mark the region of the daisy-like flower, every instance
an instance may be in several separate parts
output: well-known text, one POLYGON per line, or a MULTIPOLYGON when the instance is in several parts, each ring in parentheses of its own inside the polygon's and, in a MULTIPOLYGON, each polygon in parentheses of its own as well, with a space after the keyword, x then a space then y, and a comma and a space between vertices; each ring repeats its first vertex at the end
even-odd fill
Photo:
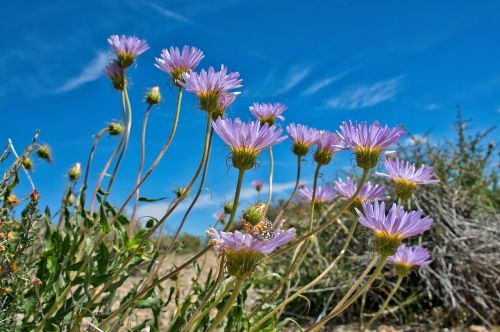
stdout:
POLYGON ((241 170, 247 170, 252 168, 255 164, 257 156, 262 150, 268 147, 279 143, 286 139, 286 136, 281 136, 282 130, 268 124, 260 125, 258 122, 252 121, 244 123, 239 119, 232 120, 219 118, 212 124, 215 131, 224 142, 230 147, 232 154, 232 162, 234 167, 241 170))
POLYGON ((254 187, 254 189, 258 192, 260 192, 262 188, 264 185, 264 181, 260 180, 255 180, 251 182, 252 187, 254 187))
POLYGON ((415 164, 412 164, 407 161, 401 160, 397 158, 388 158, 383 162, 388 174, 376 172, 377 175, 391 179, 396 183, 396 195, 404 201, 408 200, 410 198, 413 191, 418 185, 427 184, 436 184, 440 181, 436 179, 432 167, 423 165, 419 168, 416 168, 415 164))
POLYGON ((224 117, 225 112, 228 107, 234 102, 237 94, 235 93, 226 93, 219 96, 217 108, 216 109, 213 113, 212 119, 215 121, 216 119, 224 117))
POLYGON ((421 266, 428 265, 432 262, 430 253, 427 249, 420 247, 412 247, 401 244, 394 255, 388 257, 388 261, 394 264, 396 268, 396 272, 398 276, 406 276, 412 267, 417 266, 421 266))
POLYGON ((137 57, 149 49, 149 45, 145 40, 141 40, 134 36, 129 36, 121 35, 123 36, 113 35, 108 38, 108 42, 115 52, 117 56, 117 61, 121 68, 126 68, 132 65, 137 57))
POLYGON ((281 114, 286 110, 286 106, 281 103, 255 103, 249 107, 251 113, 262 123, 267 123, 272 126, 277 118, 283 122, 284 118, 281 114))
MULTIPOLYGON (((205 111, 210 112, 216 112, 221 95, 230 94, 229 90, 237 89, 242 86, 242 81, 239 77, 239 73, 235 72, 227 73, 227 69, 223 64, 220 71, 216 72, 212 66, 206 72, 203 68, 199 74, 193 71, 181 73, 183 81, 179 80, 178 83, 188 91, 196 94, 200 101, 200 108, 205 111)), ((238 94, 240 92, 231 92, 234 94, 238 94)))
POLYGON ((372 230, 375 234, 376 238, 375 245, 377 252, 383 256, 389 256, 394 254, 401 241, 407 238, 415 236, 422 233, 430 228, 433 222, 432 218, 428 216, 422 217, 422 210, 406 212, 401 206, 393 204, 386 216, 386 207, 384 202, 380 203, 376 201, 373 203, 362 203, 363 213, 357 208, 356 211, 359 217, 359 222, 365 227, 372 230))
MULTIPOLYGON (((318 186, 316 189, 315 198, 314 200, 316 205, 321 205, 328 202, 332 201, 336 194, 332 187, 327 186, 325 187, 318 186)), ((299 190, 299 196, 302 201, 306 203, 312 203, 313 190, 312 188, 304 187, 299 190)))
POLYGON ((360 123, 348 121, 341 124, 339 134, 344 140, 347 147, 355 152, 358 167, 366 169, 370 169, 375 167, 379 156, 382 151, 397 143, 404 134, 403 129, 396 126, 390 129, 387 125, 381 126, 377 121, 369 125, 365 122, 360 123))
POLYGON ((293 153, 300 157, 306 155, 309 150, 310 146, 316 143, 318 132, 318 130, 309 127, 301 124, 297 124, 292 123, 286 127, 288 134, 292 140, 293 144, 293 153))
POLYGON ((118 90, 123 90, 126 84, 126 81, 124 75, 123 70, 120 66, 117 60, 113 60, 107 64, 104 71, 106 75, 111 81, 114 88, 118 90))
POLYGON ((225 222, 225 219, 226 215, 224 211, 218 211, 213 214, 213 216, 216 220, 217 221, 223 223, 225 222))
MULTIPOLYGON (((356 204, 361 208, 361 203, 366 202, 371 202, 377 200, 381 200, 385 198, 385 188, 382 184, 377 184, 373 185, 370 181, 364 183, 362 188, 356 199, 356 204)), ((345 182, 340 178, 334 182, 333 186, 337 193, 346 201, 352 198, 356 191, 358 185, 349 177, 347 177, 345 182)))
POLYGON ((198 48, 185 45, 180 52, 179 47, 170 47, 169 50, 163 48, 160 58, 155 58, 156 63, 155 66, 159 69, 171 75, 174 84, 178 85, 178 81, 182 79, 182 73, 188 73, 196 68, 204 57, 203 52, 198 48))
POLYGON ((314 158, 317 163, 321 165, 327 165, 331 160, 334 153, 344 149, 344 142, 341 136, 327 131, 322 130, 317 133, 316 137, 316 141, 317 149, 315 153, 314 158))
POLYGON ((295 237, 295 228, 284 230, 281 229, 283 222, 280 222, 274 230, 272 239, 262 239, 249 234, 243 233, 239 231, 229 232, 218 231, 213 228, 208 228, 207 233, 211 238, 210 245, 217 249, 225 252, 227 259, 227 267, 230 274, 234 276, 244 278, 252 274, 257 264, 264 256, 272 253, 276 248, 285 244, 295 237))

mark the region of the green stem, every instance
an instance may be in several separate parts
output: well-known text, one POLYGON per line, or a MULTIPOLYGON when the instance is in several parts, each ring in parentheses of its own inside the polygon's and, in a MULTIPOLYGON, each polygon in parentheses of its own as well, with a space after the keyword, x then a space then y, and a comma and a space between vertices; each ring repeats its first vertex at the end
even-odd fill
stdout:
POLYGON ((274 160, 273 155, 272 148, 271 146, 267 149, 269 149, 270 167, 269 174, 269 186, 268 195, 265 208, 263 212, 263 216, 266 216, 267 214, 268 209, 271 203, 272 198, 273 186, 273 182, 274 164, 274 160))
POLYGON ((218 312, 217 316, 214 319, 211 324, 207 329, 206 332, 210 332, 214 331, 222 320, 226 317, 237 298, 239 294, 239 292, 244 282, 244 278, 237 278, 235 282, 234 289, 233 287, 231 296, 226 303, 222 310, 218 312))
POLYGON ((387 256, 382 256, 378 264, 376 269, 362 287, 348 300, 344 304, 339 307, 339 305, 328 315, 318 322, 306 330, 306 332, 316 332, 329 321, 337 316, 341 313, 346 309, 368 290, 371 285, 376 279, 380 274, 387 260, 387 256))
POLYGON ((141 154, 139 167, 136 180, 136 184, 135 199, 132 212, 130 219, 130 225, 133 225, 135 218, 136 211, 138 206, 139 196, 139 189, 137 186, 140 183, 142 171, 144 166, 145 157, 146 141, 146 134, 148 118, 153 104, 149 104, 144 116, 141 134, 141 154))
POLYGON ((313 185, 313 189, 311 202, 309 220, 309 231, 310 233, 313 229, 314 219, 314 212, 316 203, 315 200, 316 200, 317 182, 319 175, 321 164, 318 164, 314 174, 313 185))
POLYGON ((292 295, 288 297, 284 300, 278 306, 268 313, 256 323, 253 324, 249 332, 256 332, 260 326, 268 320, 275 314, 280 311, 284 310, 287 304, 291 302, 303 294, 304 292, 313 287, 323 279, 327 275, 328 275, 338 262, 344 255, 352 239, 357 225, 357 221, 354 221, 347 238, 342 249, 339 254, 327 268, 311 282, 303 287, 292 295))
POLYGON ((369 173, 370 169, 364 169, 363 174, 357 189, 355 193, 342 207, 336 214, 331 217, 330 221, 326 222, 315 229, 307 233, 301 237, 291 242, 286 246, 265 257, 263 260, 265 262, 288 251, 292 248, 301 243, 307 239, 311 236, 316 234, 322 231, 334 223, 338 217, 344 213, 356 200, 361 190, 364 183, 365 183, 369 173))
POLYGON ((58 228, 61 229, 62 229, 64 225, 65 209, 67 201, 67 197, 70 189, 71 187, 71 180, 68 180, 64 190, 63 195, 61 202, 61 206, 59 211, 58 228))
POLYGON ((229 231, 235 218, 237 211, 242 184, 245 171, 246 170, 240 169, 238 173, 238 177, 236 189, 234 198, 232 211, 229 219, 224 229, 224 231, 229 231))
POLYGON ((374 315, 366 325, 365 330, 369 330, 370 327, 386 309, 388 305, 392 299, 399 288, 404 277, 400 276, 399 276, 395 284, 390 293, 389 293, 387 298, 382 305, 375 315, 374 315))
POLYGON ((293 190, 290 196, 278 213, 275 219, 274 220, 273 225, 275 225, 280 220, 287 208, 290 203, 294 197, 296 193, 300 183, 301 167, 301 158, 299 155, 297 158, 297 171, 296 182, 293 190))

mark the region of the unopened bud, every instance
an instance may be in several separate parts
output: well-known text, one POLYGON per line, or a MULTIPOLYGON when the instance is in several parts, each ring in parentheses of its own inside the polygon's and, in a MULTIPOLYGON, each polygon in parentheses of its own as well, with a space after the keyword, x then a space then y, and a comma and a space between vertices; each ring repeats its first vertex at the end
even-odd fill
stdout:
POLYGON ((228 214, 228 215, 232 214, 233 210, 233 203, 225 203, 223 207, 224 211, 224 213, 228 214))
POLYGON ((123 128, 121 124, 116 122, 111 122, 108 126, 108 131, 111 136, 114 136, 119 135, 123 133, 123 128))
POLYGON ((10 292, 12 290, 8 287, 2 287, 1 289, 0 287, 0 292, 4 294, 6 294, 10 292))
POLYGON ((75 163, 73 167, 69 170, 68 175, 69 179, 72 181, 76 181, 80 178, 81 174, 81 167, 80 163, 75 163))
POLYGON ((243 215, 242 216, 243 220, 251 224, 251 225, 255 225, 259 223, 263 218, 264 216, 263 214, 266 207, 266 204, 262 203, 258 203, 254 205, 243 211, 243 215))
POLYGON ((179 187, 173 192, 175 193, 177 198, 181 200, 187 198, 188 193, 186 188, 179 187))
POLYGON ((40 159, 45 160, 50 163, 52 162, 51 151, 50 147, 47 145, 41 145, 36 152, 37 155, 40 159))
POLYGON ((30 195, 31 200, 35 202, 39 200, 40 196, 37 190, 35 189, 30 195))
POLYGON ((4 252, 5 252, 5 246, 1 244, 0 245, 0 254, 4 252))
POLYGON ((27 170, 32 171, 33 169, 33 163, 32 159, 26 156, 27 157, 23 157, 21 162, 23 167, 27 170))
POLYGON ((35 286, 39 286, 42 285, 42 281, 37 277, 32 280, 32 284, 35 286))
POLYGON ((157 86, 155 86, 150 89, 146 95, 146 102, 150 105, 152 105, 159 104, 161 100, 161 96, 159 87, 157 86))
POLYGON ((9 207, 14 207, 18 205, 19 203, 19 201, 16 195, 12 193, 8 195, 6 199, 6 202, 9 207))

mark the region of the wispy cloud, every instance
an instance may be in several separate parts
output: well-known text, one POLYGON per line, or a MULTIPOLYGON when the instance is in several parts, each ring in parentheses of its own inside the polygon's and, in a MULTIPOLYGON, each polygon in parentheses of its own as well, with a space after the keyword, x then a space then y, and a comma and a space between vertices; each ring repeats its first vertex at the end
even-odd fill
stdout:
POLYGON ((288 72, 285 77, 285 78, 281 80, 279 88, 275 89, 274 95, 281 95, 287 93, 295 87, 300 83, 308 76, 311 71, 311 66, 293 66, 288 72))
POLYGON ((187 23, 193 24, 194 22, 190 19, 189 18, 170 9, 159 5, 154 3, 150 3, 149 6, 161 15, 167 18, 169 18, 178 21, 178 22, 187 23))
POLYGON ((56 94, 57 93, 67 92, 75 89, 84 84, 95 80, 99 78, 103 73, 106 64, 109 59, 109 55, 108 52, 102 51, 98 51, 90 62, 83 69, 77 76, 70 78, 64 83, 59 87, 55 89, 56 94))
MULTIPOLYGON (((137 210, 137 216, 142 217, 151 216, 157 218, 161 218, 167 210, 170 204, 169 202, 158 202, 141 205, 137 210)), ((233 193, 228 193, 225 195, 214 195, 206 193, 200 196, 195 206, 196 209, 200 209, 215 208, 225 202, 227 197, 231 197, 233 193)), ((284 193, 293 189, 295 182, 285 182, 283 183, 275 183, 273 186, 273 196, 284 193)), ((259 195, 254 188, 250 187, 242 188, 240 195, 240 202, 249 201, 257 197, 259 195)), ((173 214, 178 214, 184 212, 192 201, 188 200, 180 204, 173 214)))
POLYGON ((346 90, 339 95, 326 101, 326 108, 345 109, 356 109, 374 106, 388 100, 392 100, 397 94, 399 92, 402 81, 402 76, 386 80, 385 80, 370 84, 362 84, 346 90))
POLYGON ((441 105, 437 103, 431 103, 425 106, 425 108, 426 110, 431 111, 437 110, 441 109, 441 105))
POLYGON ((347 71, 340 74, 331 76, 317 82, 316 82, 302 92, 302 95, 312 95, 325 88, 329 86, 343 77, 349 73, 347 71))

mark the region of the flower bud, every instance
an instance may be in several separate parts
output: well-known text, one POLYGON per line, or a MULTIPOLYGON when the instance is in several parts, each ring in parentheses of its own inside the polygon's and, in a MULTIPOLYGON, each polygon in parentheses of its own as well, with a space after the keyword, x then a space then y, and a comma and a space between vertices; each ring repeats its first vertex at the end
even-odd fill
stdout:
POLYGON ((108 131, 111 136, 114 136, 119 135, 123 133, 123 128, 121 124, 117 122, 111 122, 108 126, 108 131))
POLYGON ((12 231, 10 231, 9 233, 8 231, 7 238, 7 239, 12 240, 10 239, 15 239, 16 235, 16 233, 12 231))
POLYGON ((1 232, 0 233, 0 240, 3 240, 5 237, 5 233, 1 232))
POLYGON ((11 271, 15 272, 19 271, 19 269, 15 262, 11 262, 13 263, 10 263, 9 267, 11 271))
POLYGON ((23 167, 27 170, 32 171, 33 169, 33 160, 29 157, 26 156, 22 158, 21 163, 23 167))
POLYGON ((37 190, 35 189, 30 195, 30 197, 33 202, 37 202, 39 200, 40 196, 37 190))
POLYGON ((2 287, 1 289, 0 287, 0 292, 4 294, 6 294, 10 292, 12 290, 8 287, 2 287))
POLYGON ((52 162, 51 151, 50 147, 46 144, 44 145, 39 146, 36 152, 37 155, 40 159, 45 160, 50 163, 52 162))
POLYGON ((258 203, 254 205, 243 211, 243 215, 242 216, 243 220, 253 225, 254 226, 260 222, 263 219, 264 215, 264 211, 266 207, 266 204, 262 203, 258 203))
POLYGON ((7 205, 10 207, 14 207, 18 205, 19 203, 19 201, 16 195, 12 193, 11 193, 7 196, 6 201, 7 205))
POLYGON ((74 196, 73 192, 70 192, 68 196, 67 195, 67 199, 66 201, 68 205, 73 205, 75 201, 75 194, 74 196))
POLYGON ((42 281, 37 277, 35 277, 32 281, 32 285, 37 286, 38 286, 42 285, 42 281))
POLYGON ((159 104, 161 100, 161 96, 159 87, 157 86, 155 86, 151 88, 146 95, 146 101, 148 104, 152 106, 152 105, 159 104))
POLYGON ((6 251, 4 250, 6 249, 4 245, 0 244, 0 254, 1 254, 6 251))
POLYGON ((81 167, 80 163, 75 163, 75 165, 69 170, 68 175, 69 179, 72 181, 76 181, 80 178, 81 174, 81 167))
POLYGON ((231 202, 227 203, 225 203, 223 207, 224 211, 224 213, 226 213, 228 215, 232 214, 233 210, 233 203, 231 202))
POLYGON ((183 200, 188 197, 188 192, 186 188, 180 187, 173 192, 176 194, 177 199, 183 200))

